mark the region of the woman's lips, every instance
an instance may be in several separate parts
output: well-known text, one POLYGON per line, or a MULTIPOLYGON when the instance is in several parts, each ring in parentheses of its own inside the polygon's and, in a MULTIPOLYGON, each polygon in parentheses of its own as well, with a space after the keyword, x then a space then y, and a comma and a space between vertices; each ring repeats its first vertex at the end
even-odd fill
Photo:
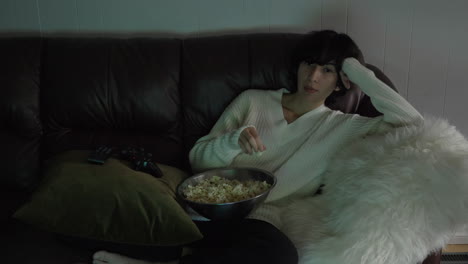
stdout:
POLYGON ((315 93, 319 91, 311 87, 306 87, 308 86, 304 87, 304 90, 308 93, 315 93))

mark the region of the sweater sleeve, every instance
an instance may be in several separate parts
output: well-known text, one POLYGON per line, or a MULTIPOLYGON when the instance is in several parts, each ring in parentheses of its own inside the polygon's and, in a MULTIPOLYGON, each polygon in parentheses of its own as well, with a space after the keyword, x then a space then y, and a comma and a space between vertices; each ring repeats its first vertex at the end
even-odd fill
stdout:
POLYGON ((352 82, 358 85, 364 93, 368 95, 376 109, 383 114, 382 121, 394 127, 402 126, 421 121, 424 119, 419 112, 408 102, 400 95, 384 83, 378 79, 372 71, 363 66, 360 62, 353 58, 346 58, 343 64, 343 70, 352 82))
POLYGON ((189 159, 193 170, 196 172, 217 168, 229 166, 235 157, 242 152, 238 142, 241 132, 246 128, 252 125, 244 125, 243 123, 249 108, 249 99, 245 92, 234 99, 231 103, 225 110, 215 124, 209 134, 199 139, 189 153, 189 159))

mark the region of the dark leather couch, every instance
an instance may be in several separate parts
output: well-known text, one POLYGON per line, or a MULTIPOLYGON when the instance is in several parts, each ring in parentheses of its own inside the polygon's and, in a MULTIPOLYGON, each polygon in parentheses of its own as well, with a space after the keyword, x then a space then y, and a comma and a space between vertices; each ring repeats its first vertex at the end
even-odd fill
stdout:
MULTIPOLYGON (((291 79, 287 69, 289 55, 300 34, 253 34, 179 39, 165 38, 88 38, 75 36, 66 38, 42 37, 2 37, 0 41, 0 211, 2 246, 1 263, 35 263, 60 264, 89 261, 91 250, 57 240, 55 236, 14 221, 10 216, 28 197, 40 180, 43 161, 55 154, 72 149, 91 149, 100 144, 119 146, 132 144, 142 146, 154 154, 154 160, 190 171, 187 153, 196 140, 208 132, 223 110, 233 98, 245 89, 277 89, 281 87, 290 87, 291 79)), ((357 89, 330 107, 369 116, 378 115, 367 97, 357 89)), ((424 264, 440 263, 440 254, 435 254, 425 259, 424 264)), ((369 65, 383 81, 392 84, 378 69, 369 65)))

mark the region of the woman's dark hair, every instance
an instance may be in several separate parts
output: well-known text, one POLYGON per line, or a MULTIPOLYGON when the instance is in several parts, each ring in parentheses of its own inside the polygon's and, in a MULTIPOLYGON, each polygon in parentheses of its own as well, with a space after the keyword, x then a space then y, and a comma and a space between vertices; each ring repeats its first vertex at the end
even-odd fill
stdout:
POLYGON ((300 64, 305 61, 309 63, 316 63, 319 65, 324 65, 333 61, 335 64, 335 68, 338 74, 338 79, 337 84, 341 89, 332 93, 327 99, 328 103, 337 97, 345 94, 348 89, 344 89, 340 76, 341 67, 344 60, 349 57, 354 57, 364 65, 364 58, 362 52, 353 40, 347 35, 342 33, 338 33, 332 30, 324 30, 322 31, 315 31, 305 34, 300 40, 293 51, 291 65, 291 76, 295 86, 292 88, 296 89, 297 85, 297 72, 300 64))

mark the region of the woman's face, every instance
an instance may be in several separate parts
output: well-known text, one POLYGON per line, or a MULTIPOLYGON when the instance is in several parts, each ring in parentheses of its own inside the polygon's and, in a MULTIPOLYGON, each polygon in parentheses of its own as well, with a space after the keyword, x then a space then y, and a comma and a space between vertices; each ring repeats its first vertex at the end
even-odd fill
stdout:
POLYGON ((333 63, 322 65, 315 64, 310 64, 306 62, 302 62, 299 67, 298 71, 297 82, 298 83, 297 92, 304 96, 306 96, 315 102, 320 102, 324 103, 326 98, 335 90, 337 89, 338 74, 333 63))

